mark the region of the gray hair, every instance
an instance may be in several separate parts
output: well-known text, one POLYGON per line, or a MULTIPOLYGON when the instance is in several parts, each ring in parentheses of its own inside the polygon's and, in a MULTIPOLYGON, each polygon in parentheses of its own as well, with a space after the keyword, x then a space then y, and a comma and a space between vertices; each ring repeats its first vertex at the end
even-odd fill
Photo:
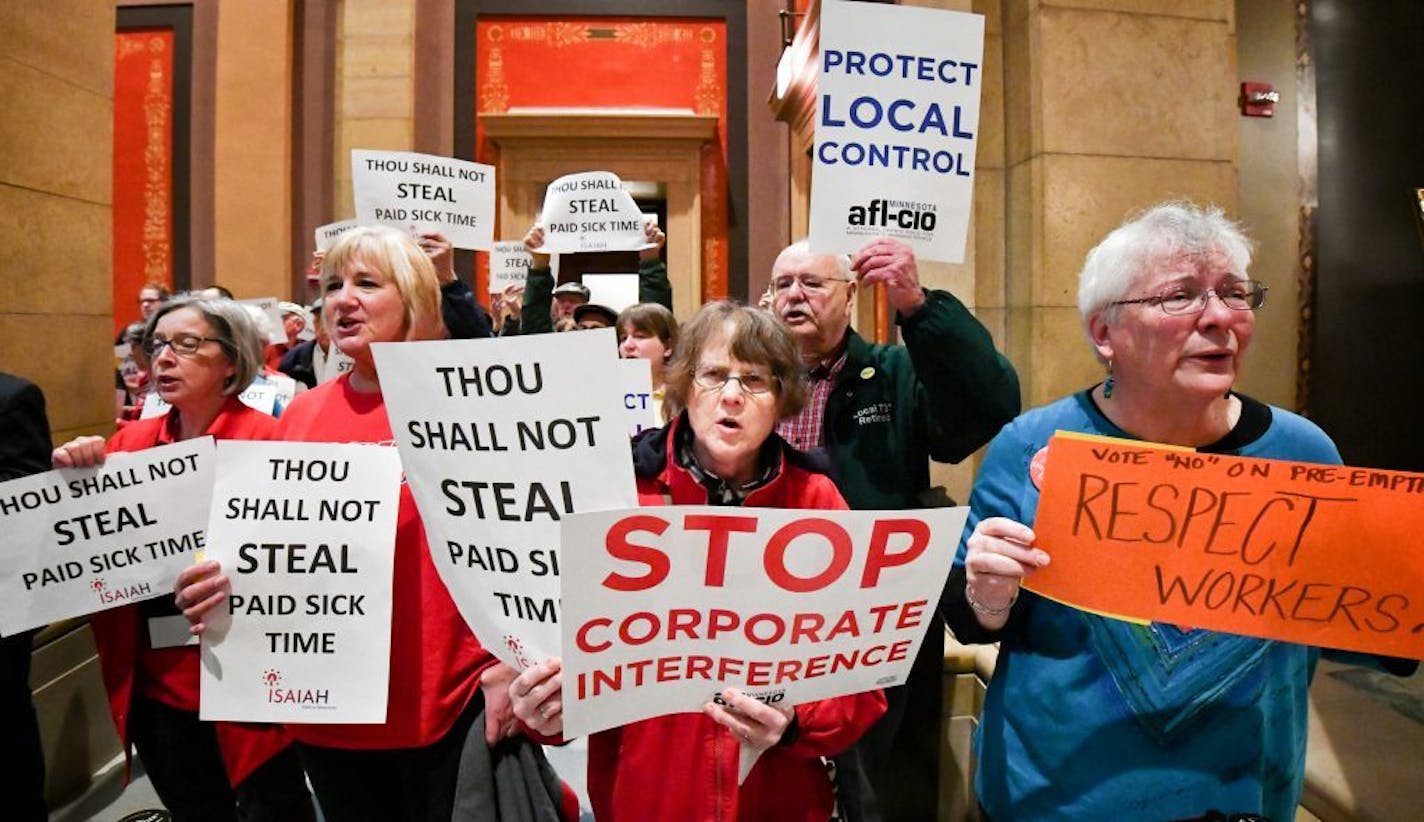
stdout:
POLYGON ((197 311, 212 329, 213 335, 234 367, 234 375, 223 388, 223 395, 234 395, 245 389, 264 368, 263 342, 250 315, 243 304, 227 299, 210 300, 197 297, 186 296, 172 299, 160 306, 148 321, 143 333, 143 347, 147 350, 155 332, 156 324, 166 314, 185 308, 197 311))
POLYGON ((1090 319, 1116 301, 1126 298, 1141 276, 1157 261, 1179 255, 1197 256, 1216 251, 1226 255, 1235 269, 1244 275, 1251 261, 1252 245, 1239 224, 1226 217, 1222 209, 1216 206, 1201 207, 1189 202, 1179 201, 1158 204, 1136 215, 1115 229, 1087 254, 1079 277, 1078 308, 1085 327, 1090 319))
POLYGON ((837 275, 841 278, 847 280, 853 280, 850 264, 850 255, 838 253, 818 253, 811 250, 808 239, 802 238, 788 246, 779 253, 777 259, 789 253, 819 257, 824 256, 831 257, 835 260, 837 268, 837 275))

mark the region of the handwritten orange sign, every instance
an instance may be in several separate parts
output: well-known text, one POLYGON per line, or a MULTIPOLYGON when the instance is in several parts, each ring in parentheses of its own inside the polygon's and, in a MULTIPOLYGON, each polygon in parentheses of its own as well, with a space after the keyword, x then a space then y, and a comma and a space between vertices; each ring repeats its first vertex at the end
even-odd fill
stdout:
POLYGON ((1085 610, 1137 621, 1157 621, 1324 647, 1424 659, 1424 474, 1205 454, 1137 442, 1059 433, 1051 440, 1035 526, 1039 546, 1053 557, 1051 565, 1034 573, 1025 585, 1041 595, 1085 610))

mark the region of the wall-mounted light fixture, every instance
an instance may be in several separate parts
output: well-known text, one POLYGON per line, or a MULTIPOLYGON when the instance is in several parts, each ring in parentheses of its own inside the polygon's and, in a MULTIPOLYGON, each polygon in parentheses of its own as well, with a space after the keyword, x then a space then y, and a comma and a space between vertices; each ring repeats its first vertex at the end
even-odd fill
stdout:
POLYGON ((794 0, 785 0, 785 7, 778 12, 782 45, 782 51, 777 65, 775 95, 778 100, 784 98, 793 78, 792 53, 791 47, 794 41, 797 28, 797 18, 804 16, 805 12, 795 12, 794 7, 794 0))

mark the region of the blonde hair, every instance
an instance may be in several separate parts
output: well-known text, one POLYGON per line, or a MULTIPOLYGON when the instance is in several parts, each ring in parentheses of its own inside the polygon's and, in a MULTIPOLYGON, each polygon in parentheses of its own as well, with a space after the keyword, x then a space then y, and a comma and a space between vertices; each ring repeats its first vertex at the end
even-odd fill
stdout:
POLYGON ((337 280, 348 265, 358 260, 387 276, 395 283, 404 307, 404 340, 440 339, 446 335, 441 315, 441 290, 434 267, 424 252, 406 233, 385 226, 363 226, 345 233, 323 258, 320 270, 321 291, 324 295, 330 283, 337 280))

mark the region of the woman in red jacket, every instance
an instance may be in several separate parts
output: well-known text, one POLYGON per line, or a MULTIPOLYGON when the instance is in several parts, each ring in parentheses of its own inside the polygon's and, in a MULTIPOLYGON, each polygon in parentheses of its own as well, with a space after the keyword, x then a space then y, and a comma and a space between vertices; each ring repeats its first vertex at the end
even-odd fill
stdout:
MULTIPOLYGON (((847 749, 886 710, 881 691, 806 703, 791 709, 765 705, 732 687, 722 692, 726 707, 709 701, 701 713, 664 716, 593 734, 589 742, 588 791, 598 820, 827 820, 833 809, 832 787, 823 759, 847 749), (744 742, 762 752, 745 782, 738 788, 739 747, 744 742)), ((682 330, 682 340, 666 371, 668 401, 686 410, 664 428, 641 437, 634 443, 634 461, 641 504, 739 505, 782 508, 845 509, 847 505, 829 478, 806 455, 794 450, 774 433, 777 421, 799 411, 805 400, 799 353, 787 331, 770 313, 723 301, 705 306, 682 330)), ((515 714, 537 733, 554 736, 562 732, 560 660, 552 659, 529 668, 509 685, 515 714)))
MULTIPOLYGON (((482 708, 486 714, 486 739, 492 742, 520 731, 508 704, 507 684, 515 674, 484 649, 459 614, 432 561, 425 532, 408 486, 402 485, 395 539, 390 671, 387 717, 383 724, 289 724, 288 729, 298 739, 301 756, 326 820, 450 820, 461 751, 468 730, 482 708), (490 684, 480 700, 482 674, 490 684)), ((321 271, 324 319, 333 343, 354 362, 351 372, 298 395, 281 417, 278 439, 309 442, 394 443, 370 344, 443 338, 440 285, 429 258, 406 234, 387 228, 359 228, 348 233, 322 258, 321 271)), ((201 615, 223 600, 230 585, 214 561, 194 565, 180 574, 178 600, 197 631, 202 631, 201 615)))
MULTIPOLYGON (((315 817, 297 754, 280 725, 199 721, 198 646, 185 644, 187 623, 170 597, 161 597, 93 614, 90 618, 115 726, 127 752, 132 741, 158 795, 176 820, 303 820, 315 817)), ((245 309, 232 301, 180 299, 162 304, 149 319, 141 343, 150 356, 153 389, 173 407, 163 416, 128 423, 106 443, 102 437, 81 437, 55 450, 52 460, 56 468, 101 464, 105 453, 139 450, 206 435, 221 439, 267 440, 275 437, 277 420, 242 404, 237 396, 261 368, 261 342, 245 309)))

